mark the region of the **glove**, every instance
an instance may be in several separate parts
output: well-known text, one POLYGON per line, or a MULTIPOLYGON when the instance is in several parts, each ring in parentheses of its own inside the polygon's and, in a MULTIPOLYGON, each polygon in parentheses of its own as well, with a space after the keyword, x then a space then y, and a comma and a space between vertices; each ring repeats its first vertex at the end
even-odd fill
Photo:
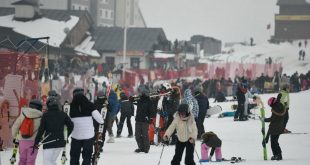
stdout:
POLYGON ((264 118, 263 118, 260 116, 258 116, 260 121, 263 122, 264 122, 264 118))
POLYGON ((168 138, 169 139, 167 135, 164 135, 163 137, 163 141, 168 142, 168 138))
POLYGON ((265 132, 265 129, 263 127, 261 130, 262 134, 266 133, 265 132))
POLYGON ((192 138, 190 138, 189 141, 192 145, 193 144, 195 143, 195 140, 192 138))
POLYGON ((266 145, 267 144, 269 140, 269 137, 266 137, 265 140, 266 145))
POLYGON ((33 155, 35 150, 38 150, 39 149, 39 145, 37 144, 35 144, 31 147, 32 149, 31 155, 33 155))

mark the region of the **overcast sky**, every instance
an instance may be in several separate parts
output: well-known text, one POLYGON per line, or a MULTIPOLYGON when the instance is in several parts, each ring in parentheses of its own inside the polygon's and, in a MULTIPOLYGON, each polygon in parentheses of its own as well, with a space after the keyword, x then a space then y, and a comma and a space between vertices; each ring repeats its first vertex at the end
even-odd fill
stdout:
POLYGON ((145 20, 148 27, 162 27, 164 30, 169 40, 174 40, 177 38, 183 40, 189 40, 192 35, 199 34, 214 37, 223 40, 224 42, 233 41, 249 41, 250 36, 254 38, 254 42, 265 42, 270 35, 274 33, 274 15, 280 11, 276 5, 277 0, 140 0, 140 7, 145 20), (269 23, 271 24, 271 29, 269 32, 266 28, 269 23))

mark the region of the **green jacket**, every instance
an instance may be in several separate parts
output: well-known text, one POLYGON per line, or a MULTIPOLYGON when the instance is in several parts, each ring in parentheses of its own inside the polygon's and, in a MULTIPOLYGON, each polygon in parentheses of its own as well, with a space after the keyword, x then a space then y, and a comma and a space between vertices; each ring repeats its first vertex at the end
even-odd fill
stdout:
POLYGON ((286 90, 282 89, 279 94, 278 96, 278 100, 280 100, 280 101, 284 106, 286 111, 289 107, 289 101, 290 103, 289 92, 286 90))

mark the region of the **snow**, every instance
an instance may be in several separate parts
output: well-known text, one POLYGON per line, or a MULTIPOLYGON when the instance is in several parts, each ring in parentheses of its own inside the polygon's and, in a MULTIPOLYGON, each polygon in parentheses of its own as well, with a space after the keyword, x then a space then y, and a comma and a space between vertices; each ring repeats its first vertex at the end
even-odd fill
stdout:
POLYGON ((174 58, 175 56, 175 54, 165 53, 159 51, 155 51, 154 54, 154 58, 161 58, 165 59, 170 58, 174 58))
POLYGON ((89 36, 83 41, 82 41, 80 45, 76 46, 74 50, 79 52, 78 55, 85 56, 85 55, 89 55, 93 57, 100 57, 100 55, 96 50, 92 49, 95 43, 95 41, 92 41, 92 37, 90 36, 89 36))
POLYGON ((293 43, 282 43, 278 44, 264 43, 253 46, 244 45, 238 44, 231 47, 224 48, 222 52, 227 52, 211 56, 209 56, 199 60, 200 63, 209 63, 216 62, 223 63, 230 62, 253 63, 257 63, 264 64, 266 58, 271 57, 273 63, 282 63, 283 69, 283 73, 291 75, 297 71, 300 73, 305 73, 309 71, 310 67, 310 60, 309 56, 310 50, 310 46, 305 47, 303 43, 300 49, 297 45, 298 42, 305 42, 302 40, 299 41, 294 41, 293 43), (299 52, 302 48, 306 52, 305 61, 298 61, 299 52), (230 51, 232 53, 226 53, 230 51))
MULTIPOLYGON (((31 21, 24 22, 22 21, 17 21, 13 19, 15 15, 8 15, 6 16, 1 16, 0 19, 0 26, 11 28, 16 32, 32 38, 43 37, 50 37, 49 41, 49 45, 55 47, 59 47, 65 39, 67 35, 66 32, 71 30, 78 22, 79 18, 75 16, 69 16, 72 18, 66 22, 53 20, 46 18, 45 17, 31 21)), ((43 41, 41 42, 45 42, 47 41, 43 41)))
MULTIPOLYGON (((251 120, 243 122, 234 122, 232 118, 217 118, 217 114, 206 119, 204 123, 206 131, 214 131, 222 139, 223 143, 222 149, 223 157, 228 158, 233 156, 237 156, 247 159, 243 164, 264 165, 271 165, 275 164, 288 165, 294 164, 303 165, 309 164, 310 158, 307 151, 310 149, 310 134, 302 134, 298 135, 290 134, 285 134, 280 136, 279 142, 282 149, 284 160, 278 162, 269 160, 264 162, 263 157, 263 152, 261 143, 262 139, 261 131, 261 124, 260 120, 251 120)), ((116 143, 105 143, 104 150, 98 164, 119 165, 135 165, 140 164, 153 165, 157 165, 163 148, 162 146, 151 146, 150 152, 148 154, 142 153, 138 154, 133 152, 137 147, 137 145, 134 138, 127 138, 127 129, 125 123, 123 130, 123 137, 115 139, 116 143)), ((310 90, 291 94, 290 95, 291 100, 290 105, 290 118, 288 124, 288 129, 298 133, 310 133, 309 120, 310 112, 306 103, 310 98, 310 90)), ((169 165, 174 153, 175 146, 166 146, 164 149, 161 161, 161 165, 169 165)), ((13 149, 9 149, 1 153, 1 160, 4 165, 9 164, 9 160, 13 149)), ((213 103, 213 99, 209 99, 211 105, 221 105, 224 110, 230 110, 230 107, 233 102, 220 103, 213 103)), ((41 148, 37 160, 37 164, 42 164, 43 153, 41 148)), ((276 96, 276 94, 265 94, 261 96, 265 104, 267 99, 272 96, 276 96)), ((196 143, 195 149, 200 157, 200 143, 198 140, 196 143)), ((268 160, 272 155, 272 154, 269 141, 268 146, 268 160)), ((266 116, 270 117, 270 108, 266 107, 266 116)), ((199 164, 196 152, 194 156, 197 165, 199 164)), ((223 162, 221 163, 213 163, 216 164, 232 164, 229 162, 223 162)), ((116 132, 116 126, 114 125, 114 132, 116 132)), ((60 156, 57 163, 60 164, 60 156)), ((134 126, 134 120, 132 117, 132 122, 134 126)), ((184 154, 183 158, 182 162, 184 162, 184 154)), ((69 146, 66 150, 69 151, 69 146)))

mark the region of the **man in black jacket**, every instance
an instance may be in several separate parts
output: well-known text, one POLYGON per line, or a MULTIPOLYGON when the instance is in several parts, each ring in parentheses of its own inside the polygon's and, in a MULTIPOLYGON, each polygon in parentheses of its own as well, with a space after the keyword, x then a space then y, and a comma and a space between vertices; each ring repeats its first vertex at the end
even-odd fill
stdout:
POLYGON ((143 152, 148 153, 150 148, 150 146, 148 134, 148 130, 149 124, 147 124, 152 122, 152 117, 151 119, 152 114, 151 111, 152 103, 149 96, 148 97, 149 91, 147 87, 148 86, 144 86, 140 88, 139 91, 141 94, 140 98, 137 102, 137 109, 135 121, 136 121, 135 128, 135 135, 136 141, 138 145, 138 149, 135 150, 136 153, 143 152))
POLYGON ((44 151, 43 152, 44 163, 42 164, 57 164, 56 161, 60 152, 64 149, 62 148, 65 147, 66 141, 64 138, 64 126, 67 126, 68 136, 70 135, 73 129, 73 124, 71 120, 66 113, 65 113, 59 109, 59 105, 57 101, 54 97, 52 97, 48 99, 47 104, 47 112, 43 114, 36 138, 35 137, 35 142, 34 147, 38 147, 40 141, 41 141, 43 135, 44 133, 45 139, 43 142, 49 142, 51 143, 44 144, 43 147, 44 151))
POLYGON ((195 91, 195 97, 197 100, 199 107, 198 119, 197 119, 196 123, 198 131, 197 138, 198 139, 200 139, 202 134, 205 132, 204 125, 203 125, 206 115, 207 111, 209 108, 209 102, 207 96, 205 96, 202 92, 198 90, 199 91, 195 91))
POLYGON ((134 116, 134 107, 133 103, 128 100, 128 98, 124 92, 123 91, 120 95, 121 99, 120 101, 121 107, 121 111, 120 121, 118 125, 117 132, 117 137, 120 137, 123 127, 125 119, 126 119, 128 131, 128 137, 133 137, 133 133, 131 121, 131 116, 134 116))
POLYGON ((245 98, 245 94, 247 91, 247 89, 246 89, 244 84, 240 83, 237 90, 236 94, 238 105, 236 113, 235 111, 234 121, 243 121, 248 120, 247 117, 244 116, 244 110, 245 98))

